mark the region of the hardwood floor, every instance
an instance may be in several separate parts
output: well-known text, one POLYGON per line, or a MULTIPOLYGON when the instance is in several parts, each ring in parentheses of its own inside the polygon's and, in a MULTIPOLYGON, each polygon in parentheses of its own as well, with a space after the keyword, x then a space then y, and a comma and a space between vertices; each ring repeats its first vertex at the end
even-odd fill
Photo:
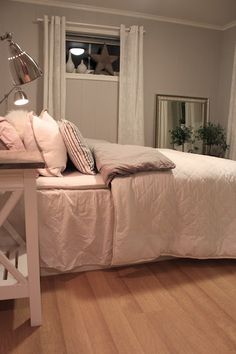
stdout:
POLYGON ((181 259, 109 270, 44 277, 41 280, 43 311, 43 326, 38 328, 30 328, 28 300, 0 301, 0 354, 35 354, 137 354, 141 353, 154 354, 176 353, 197 354, 217 354, 236 353, 236 261, 231 260, 203 261, 181 259))

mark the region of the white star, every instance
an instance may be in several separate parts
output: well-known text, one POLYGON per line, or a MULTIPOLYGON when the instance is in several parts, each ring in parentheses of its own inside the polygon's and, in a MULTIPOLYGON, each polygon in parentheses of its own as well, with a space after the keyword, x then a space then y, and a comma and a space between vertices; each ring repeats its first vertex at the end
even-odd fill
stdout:
POLYGON ((97 63, 95 70, 95 74, 100 74, 103 70, 107 71, 110 75, 114 75, 113 66, 112 68, 112 63, 118 59, 118 56, 115 56, 109 55, 108 50, 106 45, 104 45, 102 50, 101 53, 102 54, 91 54, 92 59, 94 59, 97 63))

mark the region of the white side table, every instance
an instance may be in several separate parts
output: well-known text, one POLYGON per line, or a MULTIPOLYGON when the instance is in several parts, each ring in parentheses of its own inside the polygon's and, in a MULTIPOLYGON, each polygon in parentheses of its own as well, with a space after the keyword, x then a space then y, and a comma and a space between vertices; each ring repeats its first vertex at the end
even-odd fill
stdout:
POLYGON ((40 285, 39 262, 38 231, 38 223, 36 185, 36 169, 44 167, 40 154, 30 152, 0 151, 0 192, 2 196, 6 193, 10 194, 0 211, 0 227, 4 227, 7 232, 14 240, 16 244, 15 248, 11 247, 8 249, 0 249, 0 300, 9 299, 13 299, 25 297, 29 297, 31 320, 31 325, 36 326, 41 325, 41 306, 40 285), (10 213, 15 207, 21 196, 25 197, 24 198, 25 225, 26 235, 25 241, 13 227, 7 219, 10 213))

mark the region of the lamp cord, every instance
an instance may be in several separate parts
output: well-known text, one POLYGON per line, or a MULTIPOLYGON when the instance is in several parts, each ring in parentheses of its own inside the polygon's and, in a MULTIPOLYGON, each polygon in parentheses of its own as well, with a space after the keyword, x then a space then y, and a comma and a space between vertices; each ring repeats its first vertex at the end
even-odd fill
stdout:
POLYGON ((4 96, 0 101, 0 105, 1 104, 8 98, 11 93, 15 88, 14 86, 12 89, 11 87, 11 90, 6 94, 4 96))

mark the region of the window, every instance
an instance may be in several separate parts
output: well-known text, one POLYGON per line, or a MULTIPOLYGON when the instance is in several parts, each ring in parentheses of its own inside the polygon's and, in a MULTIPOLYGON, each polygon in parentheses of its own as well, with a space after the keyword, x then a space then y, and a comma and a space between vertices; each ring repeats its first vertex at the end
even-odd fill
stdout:
MULTIPOLYGON (((97 64, 95 60, 91 56, 91 54, 100 54, 105 44, 107 47, 109 55, 115 56, 119 57, 111 64, 115 75, 119 76, 120 56, 120 41, 118 37, 97 34, 95 35, 91 34, 87 34, 75 32, 69 32, 69 30, 66 34, 66 62, 69 56, 69 51, 73 48, 79 48, 84 49, 83 53, 79 55, 71 54, 71 57, 76 69, 82 60, 87 67, 87 72, 93 74, 97 64)), ((102 74, 109 74, 107 71, 102 74)))

